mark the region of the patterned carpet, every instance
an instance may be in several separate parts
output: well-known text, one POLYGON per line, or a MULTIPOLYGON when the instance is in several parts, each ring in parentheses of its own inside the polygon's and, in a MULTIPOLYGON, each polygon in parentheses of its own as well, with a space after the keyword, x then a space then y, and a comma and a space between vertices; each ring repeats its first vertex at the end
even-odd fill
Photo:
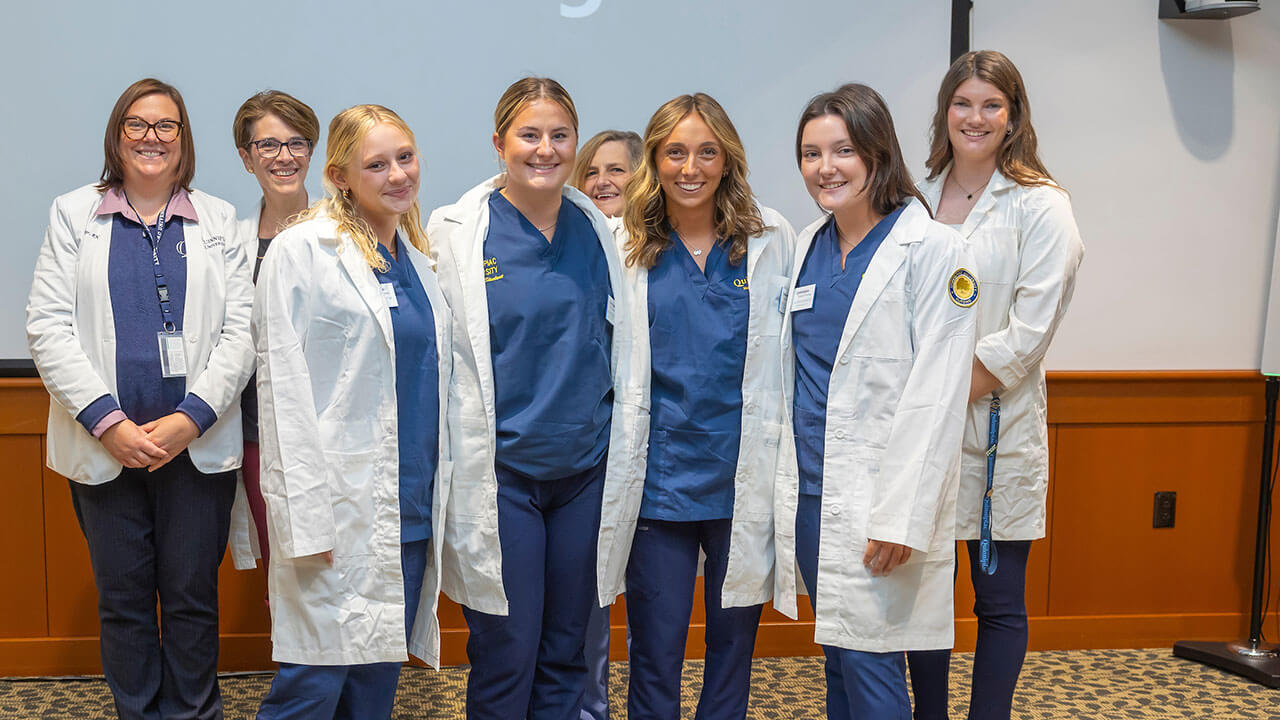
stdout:
MULTIPOLYGON (((1030 653, 1024 669, 1013 716, 1020 720, 1113 719, 1280 720, 1280 690, 1273 690, 1199 664, 1175 658, 1168 649, 1138 650, 1064 651, 1030 653)), ((0 680, 0 719, 89 720, 115 717, 109 693, 101 680, 0 680)), ((754 661, 750 720, 824 718, 821 660, 817 658, 771 658, 754 661)), ((395 719, 462 719, 466 668, 451 668, 440 672, 410 667, 402 674, 395 719)), ((270 681, 269 674, 223 676, 221 682, 227 719, 251 718, 270 681)), ((952 717, 958 720, 965 716, 971 655, 958 653, 953 661, 952 717)), ((610 690, 617 720, 625 719, 626 663, 613 663, 610 690)), ((685 668, 684 691, 686 717, 691 717, 700 681, 701 661, 688 661, 685 668)))

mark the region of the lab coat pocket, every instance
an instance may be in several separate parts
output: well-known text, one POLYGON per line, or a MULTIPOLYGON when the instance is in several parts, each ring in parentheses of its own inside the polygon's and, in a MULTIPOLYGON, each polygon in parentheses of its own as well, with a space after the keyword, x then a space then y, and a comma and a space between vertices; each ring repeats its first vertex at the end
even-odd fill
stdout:
POLYGON ((335 534, 334 558, 371 555, 374 551, 371 545, 373 533, 372 523, 377 516, 375 504, 386 501, 377 487, 378 475, 375 462, 377 451, 370 450, 358 452, 324 452, 325 462, 331 473, 330 496, 333 507, 335 534))
POLYGON ((911 320, 905 295, 901 290, 886 289, 874 302, 857 333, 850 350, 853 356, 892 360, 910 360, 913 356, 912 340, 910 334, 911 320))

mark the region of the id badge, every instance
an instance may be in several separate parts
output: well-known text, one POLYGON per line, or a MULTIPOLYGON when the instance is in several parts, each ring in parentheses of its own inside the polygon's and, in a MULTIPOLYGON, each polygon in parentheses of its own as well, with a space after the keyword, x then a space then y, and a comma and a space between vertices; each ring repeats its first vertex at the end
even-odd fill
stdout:
POLYGON ((173 333, 161 332, 157 333, 162 374, 164 378, 186 377, 187 369, 183 336, 181 330, 173 333))
POLYGON ((390 283, 383 283, 379 282, 379 289, 388 308, 398 308, 398 300, 394 286, 390 283))

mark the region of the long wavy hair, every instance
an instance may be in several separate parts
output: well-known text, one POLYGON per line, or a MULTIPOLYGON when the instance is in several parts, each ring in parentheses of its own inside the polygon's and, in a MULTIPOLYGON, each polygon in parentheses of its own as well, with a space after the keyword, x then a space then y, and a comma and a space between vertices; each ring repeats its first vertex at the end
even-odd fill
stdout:
POLYGON ((585 182, 587 171, 595 155, 602 145, 608 142, 622 142, 626 146, 630 168, 633 173, 640 163, 643 152, 643 142, 640 136, 633 131, 613 130, 606 130, 598 133, 582 144, 577 153, 575 165, 568 184, 582 191, 585 182))
POLYGON ((1028 95, 1022 77, 1014 64, 1002 53, 992 50, 966 52, 953 63, 942 80, 937 97, 937 107, 932 121, 930 154, 926 164, 929 180, 937 178, 954 159, 948 131, 948 111, 954 95, 961 84, 973 77, 991 84, 1004 94, 1008 101, 1010 131, 1002 141, 997 153, 997 167, 1002 174, 1022 186, 1030 186, 1054 184, 1052 176, 1039 158, 1037 137, 1032 124, 1028 95))
POLYGON ((904 160, 890 111, 882 97, 873 89, 866 85, 851 83, 841 86, 833 91, 820 94, 812 98, 801 113, 796 136, 796 158, 799 165, 805 127, 812 120, 827 115, 839 117, 844 123, 855 151, 867 169, 867 178, 861 191, 866 192, 872 207, 877 214, 886 216, 912 197, 917 198, 928 211, 929 205, 914 183, 904 160))
POLYGON ((644 151, 641 163, 625 189, 624 224, 630 236, 626 246, 628 265, 652 268, 660 256, 671 244, 665 197, 657 171, 657 154, 662 144, 669 138, 677 124, 692 113, 697 113, 706 124, 721 146, 725 157, 725 173, 714 195, 715 208, 713 217, 717 238, 730 240, 729 259, 735 266, 745 258, 748 237, 758 237, 767 230, 747 180, 748 171, 745 150, 734 126, 720 104, 705 92, 678 96, 661 106, 651 117, 644 134, 644 151))
MULTIPOLYGON (((361 215, 354 199, 344 195, 331 180, 330 175, 333 170, 350 170, 358 160, 357 155, 360 145, 371 130, 379 124, 389 124, 405 133, 417 152, 415 136, 405 122, 393 111, 381 105, 367 104, 350 107, 340 112, 330 122, 326 147, 326 160, 322 175, 326 196, 297 216, 297 222, 320 216, 326 216, 336 222, 339 232, 348 234, 370 268, 385 271, 389 266, 377 250, 378 241, 372 228, 361 215)), ((400 217, 398 228, 412 245, 425 254, 429 254, 428 238, 422 227, 419 203, 416 196, 410 208, 400 217)))

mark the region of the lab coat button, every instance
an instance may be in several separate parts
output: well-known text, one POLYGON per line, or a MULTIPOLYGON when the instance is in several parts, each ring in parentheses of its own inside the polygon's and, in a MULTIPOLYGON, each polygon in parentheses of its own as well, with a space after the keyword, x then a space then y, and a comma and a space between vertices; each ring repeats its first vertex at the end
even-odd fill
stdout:
POLYGON ((850 357, 847 353, 840 358, 840 362, 843 366, 849 364, 850 360, 850 357))
POLYGON ((844 439, 846 435, 844 430, 838 428, 835 432, 835 437, 838 439, 844 439))

